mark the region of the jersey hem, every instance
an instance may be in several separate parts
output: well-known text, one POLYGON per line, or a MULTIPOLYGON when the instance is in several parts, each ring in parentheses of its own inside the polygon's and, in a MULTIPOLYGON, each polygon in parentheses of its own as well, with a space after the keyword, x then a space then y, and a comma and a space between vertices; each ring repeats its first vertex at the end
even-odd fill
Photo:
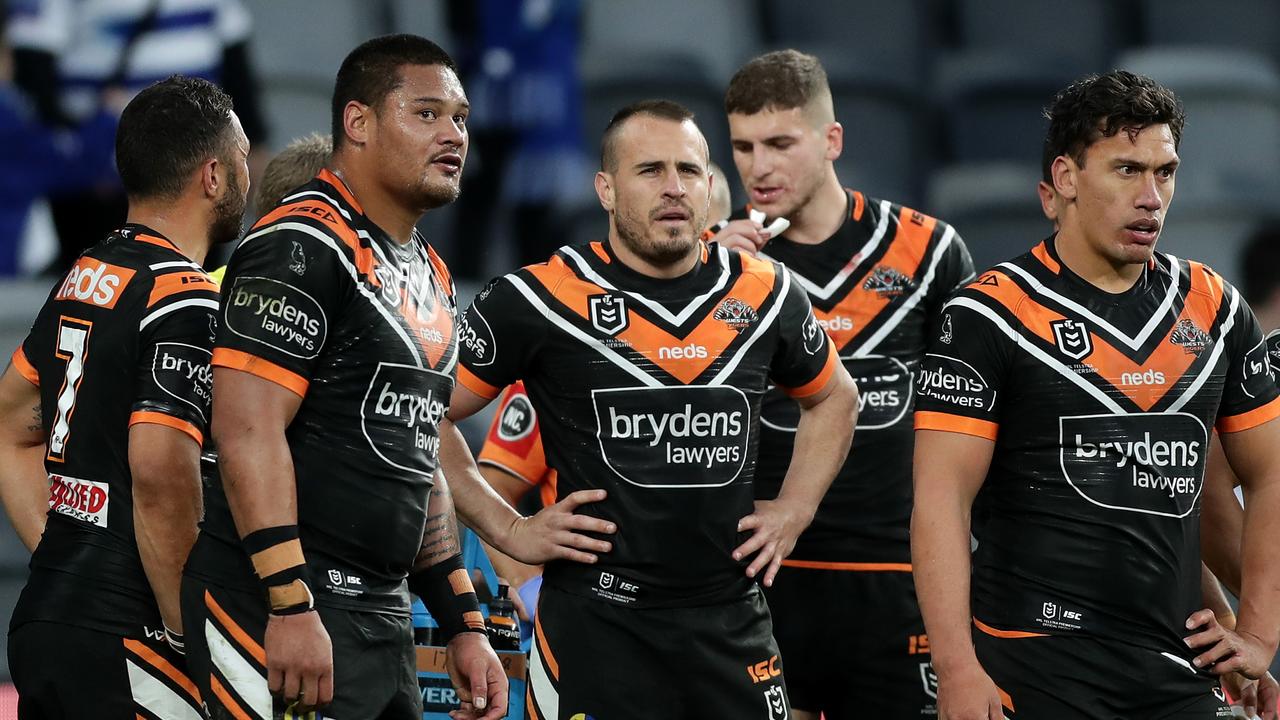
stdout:
POLYGON ((1238 415, 1222 417, 1216 422, 1216 428, 1219 432, 1228 433, 1238 432, 1255 428, 1280 416, 1280 396, 1260 407, 1238 415))
POLYGON ((301 397, 305 397, 310 382, 306 378, 266 359, 242 351, 220 347, 215 349, 212 356, 211 365, 242 371, 281 386, 301 397))
POLYGON ((164 413, 153 411, 134 411, 131 415, 129 421, 129 427, 139 424, 157 424, 177 430, 191 437, 199 446, 203 446, 204 439, 203 432, 194 424, 182 419, 164 413))
POLYGON ((39 387, 39 375, 37 370, 30 362, 21 346, 15 350, 12 356, 11 363, 15 370, 26 380, 37 387, 39 387))
POLYGON ((997 439, 999 427, 997 423, 948 413, 925 411, 915 411, 914 416, 914 430, 933 430, 963 434, 982 438, 993 441, 997 439))

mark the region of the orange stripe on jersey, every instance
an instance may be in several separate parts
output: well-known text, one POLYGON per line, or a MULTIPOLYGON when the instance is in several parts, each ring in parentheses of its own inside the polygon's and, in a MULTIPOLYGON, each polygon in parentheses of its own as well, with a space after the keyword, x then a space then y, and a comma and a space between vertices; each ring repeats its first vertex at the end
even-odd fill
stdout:
POLYGON ((304 398, 310 382, 306 378, 268 360, 237 350, 226 348, 215 348, 210 365, 243 371, 279 385, 293 392, 304 398))
POLYGON ((1047 634, 1033 632, 1002 630, 994 628, 984 623, 975 617, 973 621, 976 627, 983 632, 994 637, 1006 639, 1017 639, 1041 637, 1047 637, 1047 634))
POLYGON ((172 250, 177 250, 176 246, 171 242, 164 238, 140 233, 135 233, 132 238, 137 241, 161 247, 172 250))
POLYGON ((30 362, 26 356, 24 349, 20 346, 15 351, 12 356, 11 363, 13 367, 22 377, 35 386, 39 387, 39 375, 37 370, 30 362))
MULTIPOLYGON (((901 290, 886 293, 883 288, 866 287, 866 280, 860 279, 836 306, 826 311, 815 307, 814 312, 838 348, 844 348, 901 294, 901 290), (832 320, 837 317, 852 319, 850 324, 832 320)), ((870 279, 878 270, 897 272, 909 278, 914 277, 924 259, 929 242, 937 223, 936 219, 922 215, 904 207, 898 217, 897 228, 885 254, 866 278, 870 279)))
POLYGON ((261 228, 290 216, 300 216, 315 220, 326 226, 353 254, 353 263, 359 272, 365 275, 368 281, 375 287, 381 287, 381 281, 374 272, 378 263, 370 247, 362 243, 356 232, 337 212, 334 207, 324 201, 312 198, 304 198, 299 201, 279 206, 256 224, 254 228, 261 228))
POLYGON ((327 168, 322 168, 316 177, 333 186, 339 193, 359 214, 364 215, 363 207, 351 192, 344 181, 327 168))
POLYGON ((607 264, 611 264, 612 261, 608 253, 600 241, 590 242, 590 249, 603 261, 607 264))
POLYGON ((854 202, 851 217, 855 221, 860 221, 865 209, 865 196, 860 192, 856 191, 852 191, 853 199, 854 202))
POLYGON ((188 290, 205 290, 217 293, 219 289, 219 285, 205 274, 198 272, 175 272, 156 277, 146 306, 150 308, 163 299, 188 290))
POLYGON ((459 364, 457 368, 457 382, 465 387, 472 392, 484 398, 491 400, 499 395, 501 388, 497 386, 491 385, 475 375, 464 366, 459 364))
POLYGON ((237 720, 254 720, 239 704, 230 694, 214 674, 210 673, 210 686, 213 693, 218 699, 226 710, 237 720))
POLYGON ((559 681, 559 665, 546 640, 545 632, 541 624, 541 615, 535 615, 535 636, 538 643, 539 651, 549 670, 553 680, 559 681))
POLYGON ((1011 712, 1015 712, 1015 708, 1011 696, 1005 691, 997 685, 996 689, 1001 699, 1001 705, 1006 708, 1011 712))
POLYGON ((917 410, 914 414, 914 429, 950 432, 969 435, 995 441, 998 435, 998 424, 994 422, 947 413, 917 410))
POLYGON ((536 436, 527 453, 522 454, 490 441, 485 442, 476 459, 478 464, 489 464, 502 470, 531 485, 538 485, 543 482, 549 470, 546 464, 543 445, 540 436, 536 436))
POLYGON ((152 411, 136 411, 131 414, 129 421, 129 427, 138 424, 155 424, 165 426, 179 431, 189 436, 199 445, 203 446, 203 433, 198 427, 187 421, 163 413, 152 411))
POLYGON ((798 399, 808 397, 820 391, 830 380, 840 362, 834 344, 828 342, 828 359, 817 376, 807 383, 798 387, 790 388, 779 385, 782 390, 791 397, 798 399))
POLYGON ((161 656, 141 642, 135 639, 125 638, 122 642, 126 648, 148 664, 157 669, 185 691, 198 705, 201 701, 200 694, 195 684, 183 673, 161 656))
POLYGON ((1221 417, 1217 419, 1216 428, 1219 432, 1226 433, 1238 432, 1255 428, 1280 416, 1280 398, 1276 398, 1261 407, 1238 415, 1221 417))
POLYGON ((1033 255, 1048 269, 1055 274, 1060 274, 1061 266, 1051 255, 1048 250, 1046 242, 1041 242, 1032 251, 1033 255))
POLYGON ((815 569, 856 572, 912 572, 912 565, 908 563, 879 563, 808 561, 787 559, 782 561, 782 566, 806 569, 815 569))
POLYGON ((265 652, 262 646, 256 641, 235 622, 217 602, 207 589, 204 594, 205 603, 210 612, 220 625, 230 633, 231 637, 256 660, 262 667, 266 666, 265 652))

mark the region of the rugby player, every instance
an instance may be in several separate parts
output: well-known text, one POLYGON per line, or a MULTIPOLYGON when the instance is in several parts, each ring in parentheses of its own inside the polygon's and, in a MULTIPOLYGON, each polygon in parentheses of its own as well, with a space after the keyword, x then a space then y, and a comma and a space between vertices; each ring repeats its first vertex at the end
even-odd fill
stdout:
POLYGON ((212 420, 223 483, 206 487, 207 514, 184 574, 182 607, 195 628, 188 646, 189 667, 213 718, 271 717, 327 705, 325 715, 348 718, 421 718, 407 589, 421 595, 445 634, 450 672, 459 693, 485 719, 506 714, 506 677, 484 634, 483 620, 461 560, 450 495, 437 469, 438 429, 451 389, 456 354, 453 285, 444 265, 413 227, 424 211, 455 200, 467 148, 467 102, 451 58, 435 44, 417 36, 395 35, 372 39, 350 52, 339 71, 334 89, 332 169, 326 169, 260 220, 234 253, 228 269, 213 362, 217 389, 212 420))
MULTIPOLYGON (((539 501, 543 507, 556 503, 556 473, 547 466, 536 415, 522 382, 517 382, 505 389, 499 401, 483 445, 476 458, 481 476, 509 505, 516 506, 534 487, 539 490, 539 501)), ((517 608, 524 620, 530 621, 536 609, 536 599, 541 586, 541 568, 524 564, 485 545, 497 575, 516 591, 517 608)), ((715 162, 708 162, 709 171, 713 179, 708 218, 719 218, 718 224, 727 222, 733 208, 727 179, 715 162)))
POLYGON ((528 716, 543 719, 574 715, 615 718, 786 717, 785 684, 765 600, 752 579, 770 584, 846 455, 856 415, 857 392, 797 283, 777 264, 700 241, 714 179, 707 176, 707 144, 686 108, 660 99, 620 109, 604 134, 596 191, 611 220, 608 241, 563 248, 549 260, 498 279, 483 291, 465 316, 459 378, 450 412, 455 418, 477 411, 515 379, 523 379, 540 424, 548 464, 557 471, 559 497, 579 488, 608 488, 608 498, 584 510, 617 525, 611 548, 593 565, 549 562, 539 603, 527 699, 528 716), (802 405, 795 459, 778 499, 753 504, 751 487, 760 403, 770 383, 786 388, 802 405))
POLYGON ((1154 251, 1174 190, 1184 112, 1175 96, 1146 77, 1116 71, 1075 82, 1056 96, 1049 109, 1053 188, 1061 197, 1058 232, 1025 255, 992 268, 947 303, 921 370, 916 412, 915 493, 912 536, 915 575, 939 681, 939 710, 942 718, 1210 718, 1230 716, 1214 676, 1239 671, 1251 678, 1262 676, 1275 650, 1278 627, 1276 563, 1264 554, 1280 509, 1279 394, 1267 370, 1258 322, 1234 288, 1201 264, 1154 251), (1209 429, 1215 427, 1251 501, 1245 518, 1242 609, 1234 632, 1223 627, 1201 606, 1200 501, 1209 429), (980 542, 971 560, 968 542, 974 498, 982 505, 971 530, 980 542))
MULTIPOLYGON (((832 164, 841 155, 844 129, 836 120, 827 76, 818 58, 791 49, 763 54, 744 65, 729 82, 725 102, 735 163, 750 200, 716 238, 784 264, 808 295, 820 325, 827 331, 860 392, 858 428, 850 455, 766 596, 775 621, 775 633, 785 664, 795 718, 917 718, 933 712, 935 691, 927 639, 912 585, 908 528, 911 510, 912 378, 923 355, 929 330, 947 295, 973 278, 972 261, 954 228, 920 212, 843 187, 832 164), (859 619, 859 632, 833 643, 830 616, 813 608, 835 608, 859 619), (753 209, 791 222, 777 238, 748 216, 753 209)), ((793 453, 798 413, 796 402, 776 388, 764 400, 755 493, 761 500, 777 496, 793 453)))
POLYGON ((0 494, 24 544, 33 549, 29 578, 11 619, 8 650, 22 718, 201 718, 200 699, 179 655, 184 625, 179 604, 180 570, 195 537, 201 510, 199 456, 210 411, 210 356, 218 299, 217 286, 200 267, 212 245, 237 238, 248 192, 248 142, 226 94, 205 80, 173 77, 142 90, 123 111, 116 138, 116 161, 129 203, 126 225, 83 254, 54 288, 0 382, 0 494))

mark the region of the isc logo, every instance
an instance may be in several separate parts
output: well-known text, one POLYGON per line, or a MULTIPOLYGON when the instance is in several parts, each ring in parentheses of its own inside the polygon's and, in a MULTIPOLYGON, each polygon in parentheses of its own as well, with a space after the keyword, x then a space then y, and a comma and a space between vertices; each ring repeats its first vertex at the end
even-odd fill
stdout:
POLYGON ((82 256, 72 268, 59 288, 55 300, 72 300, 107 308, 113 308, 118 300, 122 289, 127 284, 134 274, 133 270, 108 264, 87 256, 82 256))
POLYGON ((708 351, 706 347, 695 344, 690 344, 685 346, 667 347, 659 347, 659 359, 704 359, 708 357, 708 351))
POLYGON ((747 667, 747 671, 754 684, 767 681, 781 675, 781 670, 778 666, 778 655, 773 655, 769 660, 756 663, 747 667))

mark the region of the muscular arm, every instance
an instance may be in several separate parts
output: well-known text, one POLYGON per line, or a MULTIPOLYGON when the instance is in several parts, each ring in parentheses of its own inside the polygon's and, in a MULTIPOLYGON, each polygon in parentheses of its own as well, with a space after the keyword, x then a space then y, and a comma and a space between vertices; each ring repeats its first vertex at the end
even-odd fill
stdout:
POLYGON ((958 433, 918 429, 916 433, 914 460, 914 505, 911 523, 911 546, 914 577, 920 606, 929 638, 934 667, 942 681, 952 674, 974 669, 978 664, 971 636, 970 583, 970 524, 972 504, 985 479, 994 447, 994 441, 958 433))
POLYGON ((140 559, 157 601, 165 626, 177 632, 182 632, 179 593, 182 569, 196 537, 202 502, 199 462, 200 447, 190 435, 163 425, 144 423, 131 426, 129 433, 129 463, 132 480, 134 525, 140 559))
POLYGON ((301 397, 281 386, 248 373, 215 366, 212 429, 219 451, 219 465, 228 502, 239 534, 242 538, 259 529, 297 524, 297 500, 294 470, 285 432, 301 403, 301 397))
POLYGON ((432 566, 461 552, 460 537, 452 499, 448 483, 443 473, 437 472, 435 476, 435 483, 430 493, 422 542, 413 567, 415 572, 432 566))
POLYGON ((44 530, 49 504, 48 476, 44 467, 45 445, 39 389, 10 366, 0 378, 0 498, 8 517, 19 537, 28 550, 34 551, 44 530))
POLYGON ((1241 541, 1243 534, 1244 512, 1234 491, 1238 481, 1225 456, 1220 441, 1211 443, 1207 461, 1202 499, 1201 524, 1201 548, 1203 560, 1213 574, 1237 597, 1241 592, 1241 541))
MULTIPOLYGON (((529 579, 542 572, 540 566, 526 564, 516 560, 485 543, 484 547, 497 575, 506 581, 513 588, 518 588, 529 579)), ((483 465, 478 469, 485 481, 510 505, 514 507, 530 490, 531 486, 523 480, 505 471, 490 465, 483 465)))
POLYGON ((1232 609, 1219 581, 1206 564, 1202 563, 1201 572, 1202 604, 1213 612, 1219 623, 1228 629, 1233 630, 1235 626, 1235 615, 1232 609))
POLYGON ((1274 451, 1280 444, 1280 420, 1273 420, 1256 427, 1238 432, 1220 434, 1224 454, 1243 485, 1245 497, 1244 521, 1241 552, 1242 560, 1240 604, 1236 633, 1257 637, 1273 654, 1280 634, 1280 564, 1273 559, 1274 539, 1280 535, 1280 454, 1274 451))

